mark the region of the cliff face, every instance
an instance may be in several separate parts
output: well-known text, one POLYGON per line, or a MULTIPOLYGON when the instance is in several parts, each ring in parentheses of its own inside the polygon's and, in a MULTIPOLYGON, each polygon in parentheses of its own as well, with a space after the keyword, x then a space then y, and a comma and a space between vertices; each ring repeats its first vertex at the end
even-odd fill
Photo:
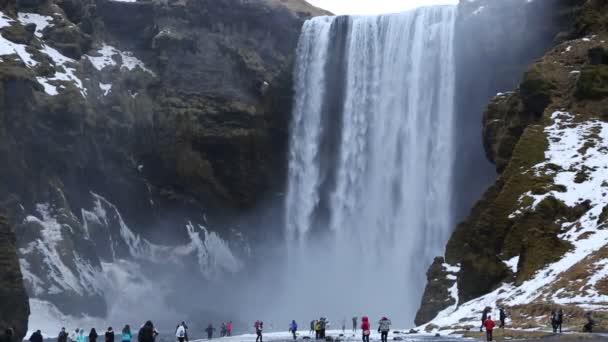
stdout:
POLYGON ((489 188, 464 221, 458 225, 446 248, 445 263, 458 268, 457 278, 435 291, 431 285, 426 290, 437 294, 434 300, 442 305, 430 304, 434 310, 430 314, 427 302, 423 302, 418 323, 432 322, 438 326, 476 327, 482 307, 505 307, 512 312, 513 326, 532 327, 546 324, 538 318, 540 305, 570 305, 567 310, 572 313, 579 312, 582 320, 582 311, 608 299, 605 284, 608 276, 601 260, 608 242, 605 232, 607 197, 603 173, 607 167, 605 107, 607 99, 603 75, 606 59, 606 3, 595 1, 565 1, 560 3, 563 13, 571 13, 571 30, 541 59, 529 68, 516 91, 499 94, 490 102, 483 119, 484 146, 489 159, 496 164, 499 176, 495 184, 489 188), (452 290, 448 297, 440 295, 450 285, 452 290))
POLYGON ((237 271, 248 252, 248 233, 236 219, 282 185, 288 117, 291 103, 291 65, 301 26, 306 18, 324 13, 302 1, 157 0, 129 2, 106 0, 34 0, 2 2, 0 26, 0 158, 0 200, 16 230, 20 258, 29 295, 56 303, 63 312, 81 312, 85 306, 91 315, 104 315, 108 307, 104 299, 107 288, 99 280, 119 259, 177 265, 204 278, 237 271), (177 245, 186 249, 178 254, 171 252, 177 245))
POLYGON ((16 252, 16 243, 14 233, 5 218, 0 216, 0 320, 0 326, 4 329, 11 327, 15 330, 15 337, 14 341, 21 341, 25 335, 27 328, 27 319, 29 315, 29 307, 27 294, 23 285, 23 281, 16 252))

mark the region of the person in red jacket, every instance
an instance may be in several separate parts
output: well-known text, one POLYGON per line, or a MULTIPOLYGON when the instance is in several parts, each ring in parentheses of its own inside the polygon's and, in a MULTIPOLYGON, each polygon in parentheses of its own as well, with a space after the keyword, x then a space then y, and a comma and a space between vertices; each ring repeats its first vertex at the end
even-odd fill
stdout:
POLYGON ((369 320, 367 316, 363 316, 362 319, 361 329, 362 331, 362 336, 363 342, 368 342, 370 341, 371 327, 369 320))
POLYGON ((490 315, 489 314, 486 320, 485 319, 484 326, 486 330, 487 340, 488 341, 492 341, 493 339, 492 333, 495 326, 495 324, 490 315))

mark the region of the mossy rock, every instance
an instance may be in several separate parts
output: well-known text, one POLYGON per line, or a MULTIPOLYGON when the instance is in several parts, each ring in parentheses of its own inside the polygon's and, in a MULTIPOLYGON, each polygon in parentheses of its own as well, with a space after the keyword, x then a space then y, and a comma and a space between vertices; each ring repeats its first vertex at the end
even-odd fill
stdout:
POLYGON ((26 30, 25 26, 19 25, 12 25, 6 27, 2 29, 2 36, 7 39, 15 43, 26 45, 30 43, 34 36, 33 32, 26 30))
POLYGON ((520 86, 520 93, 522 101, 527 111, 537 117, 540 117, 551 101, 552 90, 555 88, 552 83, 545 79, 543 72, 538 66, 533 66, 525 75, 523 81, 520 86))
POLYGON ((608 97, 608 65, 601 64, 599 65, 586 65, 581 71, 580 77, 577 83, 575 96, 579 99, 601 100, 608 97))

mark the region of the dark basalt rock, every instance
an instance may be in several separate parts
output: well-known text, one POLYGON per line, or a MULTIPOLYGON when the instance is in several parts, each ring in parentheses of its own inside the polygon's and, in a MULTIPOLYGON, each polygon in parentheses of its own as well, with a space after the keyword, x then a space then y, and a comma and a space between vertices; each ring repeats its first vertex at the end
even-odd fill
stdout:
POLYGON ((30 313, 27 293, 23 285, 23 281, 16 252, 16 247, 15 236, 5 217, 0 216, 0 325, 3 334, 6 328, 12 327, 15 332, 15 337, 14 342, 21 341, 24 337, 27 331, 27 321, 30 313))

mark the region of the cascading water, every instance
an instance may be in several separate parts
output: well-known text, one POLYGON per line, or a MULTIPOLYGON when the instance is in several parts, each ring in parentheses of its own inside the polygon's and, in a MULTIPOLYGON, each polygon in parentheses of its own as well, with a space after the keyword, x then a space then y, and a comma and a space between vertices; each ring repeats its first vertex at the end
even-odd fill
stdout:
POLYGON ((296 70, 296 97, 291 133, 288 193, 286 203, 286 233, 288 245, 290 275, 286 285, 291 294, 291 310, 311 319, 324 314, 335 321, 366 314, 374 318, 389 314, 397 324, 412 324, 425 281, 425 272, 434 256, 441 255, 450 232, 450 197, 453 155, 452 148, 455 74, 454 70, 453 43, 456 8, 451 5, 419 9, 395 15, 315 18, 305 23, 299 43, 296 70))

